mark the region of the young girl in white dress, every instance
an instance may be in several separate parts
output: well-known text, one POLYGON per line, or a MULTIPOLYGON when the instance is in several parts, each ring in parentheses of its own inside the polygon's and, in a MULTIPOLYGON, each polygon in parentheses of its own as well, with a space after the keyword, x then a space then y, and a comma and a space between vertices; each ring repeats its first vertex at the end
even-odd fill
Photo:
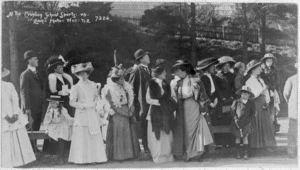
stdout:
MULTIPOLYGON (((9 82, 2 81, 1 94, 2 94, 1 105, 1 167, 5 168, 9 168, 21 166, 27 164, 36 160, 36 158, 31 145, 25 125, 29 123, 26 118, 21 112, 19 105, 19 100, 18 95, 13 84, 9 82)), ((2 78, 9 75, 10 71, 2 67, 2 78)))
POLYGON ((63 164, 64 163, 64 159, 63 159, 66 149, 65 150, 66 141, 70 141, 71 139, 71 126, 73 122, 73 118, 69 116, 67 109, 62 106, 63 99, 62 101, 61 96, 51 95, 49 100, 48 98, 49 104, 43 123, 44 126, 47 134, 48 134, 50 138, 56 141, 58 141, 58 151, 56 152, 58 155, 57 159, 59 164, 63 164))

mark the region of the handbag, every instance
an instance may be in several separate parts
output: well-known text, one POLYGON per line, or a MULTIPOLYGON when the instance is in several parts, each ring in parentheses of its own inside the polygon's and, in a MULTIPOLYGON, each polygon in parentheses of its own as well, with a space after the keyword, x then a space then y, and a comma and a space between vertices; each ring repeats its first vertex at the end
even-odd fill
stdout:
POLYGON ((222 113, 227 113, 231 111, 231 105, 224 105, 226 106, 222 106, 222 113))

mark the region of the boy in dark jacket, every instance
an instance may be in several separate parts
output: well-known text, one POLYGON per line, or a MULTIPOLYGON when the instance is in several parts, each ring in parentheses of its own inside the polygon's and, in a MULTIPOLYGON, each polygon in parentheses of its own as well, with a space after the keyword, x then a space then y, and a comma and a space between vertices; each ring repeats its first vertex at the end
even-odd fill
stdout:
POLYGON ((244 159, 246 160, 250 159, 248 157, 248 137, 249 135, 252 131, 252 122, 255 116, 256 112, 255 103, 252 101, 248 99, 254 96, 249 87, 245 86, 243 86, 241 90, 241 98, 234 101, 231 107, 232 112, 233 120, 231 124, 231 130, 232 134, 236 137, 235 142, 237 150, 237 159, 241 159, 241 148, 244 147, 244 159), (239 144, 241 143, 241 139, 243 140, 243 144, 239 144))

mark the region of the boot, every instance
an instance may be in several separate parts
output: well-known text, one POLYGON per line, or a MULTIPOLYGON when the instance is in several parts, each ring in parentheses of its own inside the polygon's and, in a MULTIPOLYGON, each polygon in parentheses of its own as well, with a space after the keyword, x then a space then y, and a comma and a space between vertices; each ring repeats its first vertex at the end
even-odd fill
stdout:
POLYGON ((239 159, 241 159, 241 155, 240 150, 241 152, 240 148, 240 144, 236 144, 237 156, 236 158, 239 159))
POLYGON ((244 159, 247 160, 249 159, 248 153, 248 149, 249 145, 247 144, 245 144, 244 147, 244 159))

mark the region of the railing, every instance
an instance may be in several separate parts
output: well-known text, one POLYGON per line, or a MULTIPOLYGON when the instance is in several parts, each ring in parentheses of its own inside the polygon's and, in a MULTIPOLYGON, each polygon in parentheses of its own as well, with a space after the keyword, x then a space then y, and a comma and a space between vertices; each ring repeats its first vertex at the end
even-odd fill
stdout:
MULTIPOLYGON (((204 26, 198 26, 196 30, 196 36, 198 37, 215 39, 233 41, 242 41, 243 36, 242 35, 242 29, 240 28, 235 27, 215 26, 208 26, 202 27, 204 26)), ((288 38, 284 39, 280 38, 266 37, 266 44, 283 46, 287 46, 287 45, 291 46, 295 46, 296 42, 293 40, 288 38)), ((259 31, 255 29, 248 29, 248 40, 246 41, 253 43, 259 43, 259 31)), ((126 21, 135 25, 139 26, 140 24, 140 19, 138 18, 131 18, 119 17, 122 21, 126 21)), ((141 31, 149 33, 154 33, 157 31, 156 30, 144 28, 141 27, 141 31)), ((181 36, 188 36, 190 35, 184 34, 181 36)), ((177 33, 178 37, 179 33, 177 33)))

